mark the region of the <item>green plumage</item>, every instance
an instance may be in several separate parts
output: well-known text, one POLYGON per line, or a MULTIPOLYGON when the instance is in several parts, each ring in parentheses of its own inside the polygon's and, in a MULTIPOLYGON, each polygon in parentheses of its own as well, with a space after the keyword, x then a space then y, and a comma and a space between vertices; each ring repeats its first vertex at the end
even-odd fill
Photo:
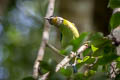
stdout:
POLYGON ((55 17, 51 16, 50 18, 47 18, 50 24, 54 25, 55 26, 59 29, 62 34, 62 39, 61 44, 62 42, 62 48, 65 48, 70 42, 72 40, 79 37, 79 33, 77 29, 74 24, 67 20, 60 17, 55 17))
POLYGON ((74 24, 64 19, 63 22, 63 24, 60 24, 59 27, 58 27, 62 34, 62 47, 66 47, 70 42, 72 40, 79 37, 79 34, 77 29, 74 24))

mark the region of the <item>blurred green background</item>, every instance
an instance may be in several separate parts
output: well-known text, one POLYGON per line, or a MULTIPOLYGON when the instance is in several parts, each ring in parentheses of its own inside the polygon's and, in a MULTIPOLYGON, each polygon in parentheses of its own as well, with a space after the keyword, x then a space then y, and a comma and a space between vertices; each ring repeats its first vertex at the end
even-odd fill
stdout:
MULTIPOLYGON (((42 34, 44 23, 44 19, 46 12, 48 4, 48 0, 0 0, 0 80, 20 80, 25 77, 27 76, 31 76, 32 74, 32 70, 35 59, 40 45, 42 34)), ((109 29, 108 29, 110 17, 113 11, 109 8, 107 8, 108 2, 108 0, 56 0, 55 6, 55 10, 54 15, 56 16, 60 16, 69 20, 74 23, 77 27, 80 33, 83 32, 103 32, 106 36, 109 32, 109 29)), ((55 27, 51 26, 50 37, 50 38, 49 42, 58 48, 60 47, 59 44, 58 32, 55 27)), ((53 58, 55 54, 48 49, 46 49, 46 54, 47 54, 45 59, 52 58, 53 58)), ((54 58, 55 60, 58 58, 54 58)))

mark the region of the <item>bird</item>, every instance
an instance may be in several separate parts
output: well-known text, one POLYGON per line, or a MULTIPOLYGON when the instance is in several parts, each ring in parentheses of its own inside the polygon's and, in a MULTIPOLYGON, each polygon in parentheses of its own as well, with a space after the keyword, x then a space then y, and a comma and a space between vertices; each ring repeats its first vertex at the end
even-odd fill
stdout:
POLYGON ((69 46, 70 42, 70 41, 75 39, 79 37, 79 33, 74 23, 71 22, 66 19, 65 19, 61 17, 55 16, 51 16, 47 18, 44 19, 47 19, 50 24, 53 25, 59 29, 62 34, 61 45, 64 49, 68 44, 69 46))
MULTIPOLYGON (((55 16, 51 16, 47 18, 44 19, 47 19, 50 24, 53 25, 59 29, 62 34, 62 38, 61 43, 62 48, 65 48, 65 51, 67 51, 67 53, 70 53, 71 50, 72 52, 73 46, 69 45, 71 41, 77 38, 79 38, 79 36, 80 36, 78 31, 74 23, 71 22, 66 19, 65 19, 61 17, 55 16)), ((73 67, 73 72, 76 73, 77 71, 77 69, 75 65, 71 67, 73 67)))

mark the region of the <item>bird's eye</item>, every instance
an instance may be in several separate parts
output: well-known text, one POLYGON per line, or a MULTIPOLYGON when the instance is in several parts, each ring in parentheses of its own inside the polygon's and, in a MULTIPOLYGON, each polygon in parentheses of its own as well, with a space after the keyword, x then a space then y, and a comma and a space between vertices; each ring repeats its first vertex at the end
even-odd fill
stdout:
POLYGON ((47 18, 48 22, 53 25, 53 18, 51 17, 49 18, 47 18))

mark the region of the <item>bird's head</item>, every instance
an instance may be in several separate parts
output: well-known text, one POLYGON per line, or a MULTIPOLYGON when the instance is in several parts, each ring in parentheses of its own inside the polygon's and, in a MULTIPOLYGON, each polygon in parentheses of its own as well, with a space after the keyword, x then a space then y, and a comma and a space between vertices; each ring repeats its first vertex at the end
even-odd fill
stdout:
POLYGON ((48 21, 51 25, 55 25, 55 26, 59 25, 63 23, 63 18, 54 16, 50 16, 49 18, 44 18, 48 20, 48 21))

